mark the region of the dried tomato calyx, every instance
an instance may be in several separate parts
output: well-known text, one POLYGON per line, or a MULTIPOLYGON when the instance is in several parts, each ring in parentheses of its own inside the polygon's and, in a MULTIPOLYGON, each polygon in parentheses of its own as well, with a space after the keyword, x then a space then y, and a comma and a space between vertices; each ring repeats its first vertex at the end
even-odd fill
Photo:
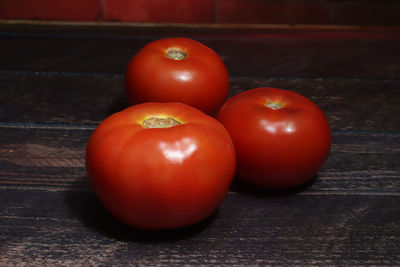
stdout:
POLYGON ((267 107, 271 109, 276 110, 280 109, 284 107, 284 105, 279 103, 273 102, 269 102, 266 104, 266 108, 267 107))
POLYGON ((166 57, 173 60, 182 60, 186 59, 188 55, 187 52, 180 48, 173 47, 168 49, 167 49, 165 53, 166 57))
POLYGON ((150 129, 153 128, 168 128, 176 126, 182 124, 182 123, 175 119, 171 117, 149 117, 142 122, 143 127, 146 128, 150 129))

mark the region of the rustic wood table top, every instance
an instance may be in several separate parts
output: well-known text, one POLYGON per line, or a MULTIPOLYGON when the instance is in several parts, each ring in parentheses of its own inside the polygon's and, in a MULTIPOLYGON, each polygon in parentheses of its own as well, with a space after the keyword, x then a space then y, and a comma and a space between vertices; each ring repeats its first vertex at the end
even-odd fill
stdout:
POLYGON ((0 27, 0 266, 121 265, 215 265, 236 266, 263 265, 352 266, 367 265, 400 266, 400 32, 381 29, 328 29, 203 27, 78 26, 70 25, 55 26, 2 23, 0 27), (106 212, 93 193, 85 171, 85 148, 90 134, 105 117, 128 106, 124 97, 123 86, 124 72, 130 58, 145 44, 157 38, 184 36, 200 41, 215 50, 226 63, 231 78, 230 96, 255 87, 267 86, 295 91, 309 98, 319 105, 325 113, 332 128, 333 142, 330 157, 312 182, 289 191, 277 192, 255 190, 235 181, 220 209, 211 217, 192 227, 173 231, 143 232, 123 225, 106 212))

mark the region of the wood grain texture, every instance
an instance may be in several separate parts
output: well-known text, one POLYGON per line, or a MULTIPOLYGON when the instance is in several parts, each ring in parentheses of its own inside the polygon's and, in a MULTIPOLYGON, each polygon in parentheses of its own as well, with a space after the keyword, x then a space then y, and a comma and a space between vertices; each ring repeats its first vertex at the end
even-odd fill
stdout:
MULTIPOLYGON (((30 189, 54 191, 61 190, 78 189, 86 190, 90 187, 86 175, 84 162, 85 148, 93 128, 81 129, 35 128, 16 127, 2 126, 0 130, 0 187, 26 190, 30 189)), ((313 194, 322 195, 331 194, 348 195, 400 195, 400 138, 400 133, 337 131, 333 132, 333 143, 331 153, 328 160, 311 183, 290 192, 283 193, 313 194)), ((254 189, 238 183, 233 185, 231 192, 253 192, 254 189)))
POLYGON ((190 228, 166 232, 141 232, 120 224, 105 211, 95 197, 87 180, 83 163, 84 148, 92 129, 61 129, 49 126, 40 128, 19 127, 1 127, 0 152, 1 177, 0 184, 0 226, 4 234, 0 235, 2 256, 0 263, 5 266, 20 265, 64 265, 101 264, 184 265, 212 264, 240 266, 269 264, 290 266, 297 265, 356 265, 362 262, 380 265, 397 265, 400 261, 397 251, 400 240, 399 210, 400 180, 399 158, 400 138, 399 134, 335 132, 332 154, 314 182, 306 187, 287 192, 273 193, 253 189, 236 182, 217 214, 190 228))
POLYGON ((203 265, 242 266, 273 264, 282 266, 305 265, 310 266, 343 265, 352 266, 364 263, 371 265, 388 265, 395 266, 400 264, 400 257, 397 250, 400 244, 400 226, 397 219, 400 209, 398 205, 399 196, 309 196, 298 195, 266 197, 249 194, 230 194, 216 214, 207 220, 189 228, 166 232, 141 232, 123 225, 108 215, 91 192, 81 191, 65 191, 52 192, 16 190, 2 190, 0 197, 4 207, 0 212, 0 225, 4 234, 0 235, 2 256, 0 260, 1 266, 30 265, 126 265, 203 265))
MULTIPOLYGON (((10 123, 56 123, 90 125, 96 125, 113 113, 119 111, 128 106, 124 94, 123 75, 101 75, 60 73, 2 72, 0 78, 0 121, 10 123)), ((229 96, 257 87, 273 87, 295 91, 309 98, 322 108, 328 119, 332 129, 337 130, 365 130, 396 131, 400 130, 400 106, 396 104, 400 102, 400 81, 339 79, 285 79, 251 78, 232 78, 230 88, 229 96)))
MULTIPOLYGON (((313 38, 306 38, 300 35, 277 34, 260 34, 236 35, 223 38, 217 35, 184 35, 195 39, 205 44, 217 52, 225 62, 231 76, 282 77, 313 78, 330 78, 334 77, 351 78, 386 79, 400 79, 400 56, 397 51, 400 44, 400 40, 394 40, 388 35, 388 40, 355 38, 335 40, 336 33, 325 33, 315 34, 313 38)), ((29 34, 0 32, 0 41, 1 52, 0 70, 14 70, 74 72, 94 72, 123 74, 130 59, 142 47, 149 42, 157 39, 175 36, 182 34, 167 31, 137 35, 133 32, 122 35, 115 35, 105 32, 99 35, 79 35, 56 33, 29 34)))
POLYGON ((395 32, 319 32, 218 29, 161 28, 114 28, 82 27, 6 26, 0 24, 0 266, 175 266, 179 265, 230 266, 400 266, 400 113, 400 56, 398 52, 400 34, 395 32), (315 177, 305 184, 290 190, 276 192, 257 189, 235 180, 224 202, 217 212, 202 222, 187 228, 171 231, 142 232, 123 225, 106 212, 93 193, 85 169, 85 147, 92 131, 107 116, 128 106, 123 95, 123 74, 128 61, 146 42, 168 36, 186 36, 199 40, 217 51, 228 66, 231 79, 229 97, 252 88, 264 86, 293 90, 311 99, 321 107, 327 116, 333 131, 332 151, 327 161, 315 177))

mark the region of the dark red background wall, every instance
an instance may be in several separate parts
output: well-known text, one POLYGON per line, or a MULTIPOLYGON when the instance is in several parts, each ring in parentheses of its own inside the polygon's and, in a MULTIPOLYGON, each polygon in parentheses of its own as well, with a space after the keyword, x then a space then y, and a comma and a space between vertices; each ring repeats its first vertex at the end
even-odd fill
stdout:
POLYGON ((389 26, 400 25, 400 1, 392 0, 0 0, 0 19, 30 19, 76 21, 108 21, 153 22, 196 23, 246 23, 269 24, 295 24, 346 25, 382 25, 389 26))

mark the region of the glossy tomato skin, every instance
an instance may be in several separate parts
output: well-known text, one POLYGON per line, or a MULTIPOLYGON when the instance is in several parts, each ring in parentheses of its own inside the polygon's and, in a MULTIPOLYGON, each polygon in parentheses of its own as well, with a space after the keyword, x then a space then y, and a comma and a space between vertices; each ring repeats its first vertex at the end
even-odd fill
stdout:
POLYGON ((210 115, 214 115, 227 98, 229 87, 229 79, 228 72, 222 60, 213 50, 198 42, 187 38, 168 38, 151 42, 142 48, 131 60, 128 65, 125 75, 125 90, 128 101, 132 104, 136 104, 150 101, 159 102, 179 102, 187 104, 197 108, 210 115), (186 58, 179 60, 172 59, 166 56, 166 52, 172 48, 177 48, 186 53, 186 58))
POLYGON ((235 146, 237 158, 237 176, 251 184, 271 189, 283 189, 300 185, 313 177, 324 163, 329 155, 331 144, 331 134, 329 124, 322 110, 309 99, 294 92, 272 88, 263 87, 250 90, 234 96, 225 103, 217 115, 217 119, 226 127, 232 138, 235 146), (275 108, 267 107, 268 102, 278 104, 275 108))
POLYGON ((169 229, 187 226, 200 221, 214 212, 224 199, 230 186, 235 170, 235 155, 233 143, 225 128, 215 119, 192 107, 179 103, 145 103, 130 107, 105 119, 95 130, 88 143, 86 151, 86 167, 89 178, 96 194, 109 212, 122 221, 132 226, 143 229, 169 229), (182 124, 168 128, 144 128, 142 121, 150 116, 170 116, 177 119, 182 124))

